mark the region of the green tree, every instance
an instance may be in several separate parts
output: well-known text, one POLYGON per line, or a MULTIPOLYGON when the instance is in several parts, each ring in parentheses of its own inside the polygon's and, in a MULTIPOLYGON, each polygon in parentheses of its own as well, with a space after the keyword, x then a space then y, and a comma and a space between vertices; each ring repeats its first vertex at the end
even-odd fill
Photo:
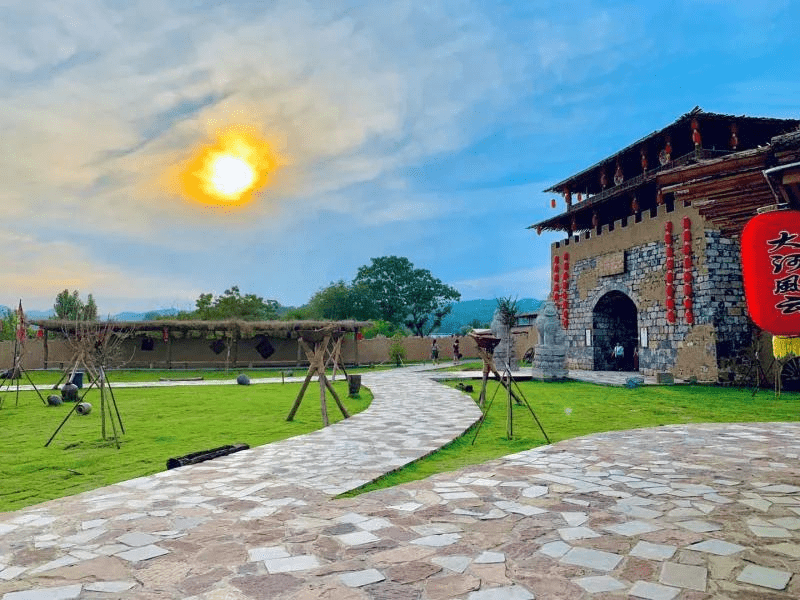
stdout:
POLYGON ((415 335, 422 336, 429 334, 441 325, 442 318, 450 312, 452 303, 460 299, 460 292, 436 278, 427 269, 415 269, 413 264, 405 257, 388 256, 373 259, 371 264, 360 267, 353 283, 353 292, 356 297, 355 306, 360 318, 375 318, 384 320, 399 326, 407 326, 415 335))
POLYGON ((0 340, 15 340, 16 332, 18 321, 18 315, 16 311, 3 307, 0 311, 0 319, 2 319, 2 323, 0 325, 0 340))
POLYGON ((68 320, 97 320, 98 310, 97 306, 93 298, 92 294, 89 294, 85 303, 81 300, 79 291, 75 290, 70 292, 67 288, 57 295, 54 303, 55 319, 68 320))
POLYGON ((204 320, 226 320, 230 319, 253 320, 267 320, 276 319, 279 303, 274 300, 266 300, 254 294, 242 295, 237 285, 232 287, 216 298, 211 294, 201 294, 196 301, 196 310, 191 314, 194 318, 204 320))
POLYGON ((319 290, 313 295, 308 304, 310 314, 317 318, 335 320, 341 320, 353 318, 357 318, 358 311, 356 308, 353 288, 343 280, 339 280, 338 282, 332 283, 328 286, 319 290))

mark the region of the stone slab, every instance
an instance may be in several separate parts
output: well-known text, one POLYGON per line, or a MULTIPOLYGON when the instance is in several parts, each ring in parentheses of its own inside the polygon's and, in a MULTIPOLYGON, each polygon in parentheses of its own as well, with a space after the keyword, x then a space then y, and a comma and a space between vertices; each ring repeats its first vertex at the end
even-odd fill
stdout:
POLYGON ((746 566, 736 579, 737 581, 776 590, 781 590, 785 588, 792 576, 790 572, 750 564, 746 566))

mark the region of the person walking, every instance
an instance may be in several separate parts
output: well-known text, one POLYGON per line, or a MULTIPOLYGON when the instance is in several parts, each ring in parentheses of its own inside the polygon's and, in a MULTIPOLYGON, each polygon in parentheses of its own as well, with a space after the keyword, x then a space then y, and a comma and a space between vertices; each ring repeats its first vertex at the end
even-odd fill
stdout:
POLYGON ((460 356, 459 339, 456 335, 453 344, 453 364, 459 364, 460 356))
POLYGON ((624 356, 624 348, 618 340, 612 351, 612 355, 614 359, 616 368, 618 371, 622 371, 624 356))
POLYGON ((439 364, 439 350, 436 338, 433 338, 431 348, 431 358, 433 366, 439 364))

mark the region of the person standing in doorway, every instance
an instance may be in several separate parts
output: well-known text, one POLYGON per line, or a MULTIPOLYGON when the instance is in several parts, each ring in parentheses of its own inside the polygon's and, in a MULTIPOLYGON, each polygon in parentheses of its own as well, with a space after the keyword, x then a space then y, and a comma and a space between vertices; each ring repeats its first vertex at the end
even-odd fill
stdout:
POLYGON ((612 351, 612 355, 614 359, 616 368, 618 371, 622 371, 624 356, 624 348, 618 340, 612 351))

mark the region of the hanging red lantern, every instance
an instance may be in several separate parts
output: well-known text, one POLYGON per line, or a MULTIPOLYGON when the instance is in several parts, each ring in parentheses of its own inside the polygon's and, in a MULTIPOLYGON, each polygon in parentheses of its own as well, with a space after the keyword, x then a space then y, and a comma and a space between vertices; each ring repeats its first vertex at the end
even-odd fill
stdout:
POLYGON ((691 310, 693 305, 693 301, 690 297, 686 297, 683 301, 684 306, 687 310, 691 310))
POLYGON ((570 255, 569 252, 565 252, 563 256, 565 264, 567 261, 568 263, 570 259, 570 255))
POLYGON ((692 239, 692 238, 691 230, 687 230, 689 229, 683 231, 683 239, 684 243, 691 243, 692 239))
POLYGON ((557 199, 552 198, 550 204, 551 204, 551 208, 556 208, 557 203, 556 200, 557 199))
POLYGON ((672 283, 670 283, 666 285, 666 296, 670 298, 674 297, 674 287, 672 283))
POLYGON ((667 246, 671 246, 672 242, 672 234, 668 232, 664 234, 664 241, 667 246))
POLYGON ((569 327, 569 320, 570 319, 567 318, 563 319, 563 325, 564 329, 568 329, 569 327))
POLYGON ((565 283, 565 287, 566 285, 566 283, 569 279, 569 273, 566 271, 564 271, 562 277, 562 278, 565 283))
POLYGON ((666 260, 666 268, 670 271, 674 269, 674 258, 669 256, 666 260))
POLYGON ((674 280, 674 275, 673 271, 669 270, 666 273, 666 280, 667 284, 672 284, 674 280))
POLYGON ((673 229, 673 224, 671 221, 667 221, 665 224, 665 231, 668 233, 672 233, 673 229))
POLYGON ((536 227, 536 229, 537 235, 541 235, 542 231, 542 226, 540 225, 536 227))
POLYGON ((669 310, 668 309, 666 318, 669 323, 674 324, 676 320, 676 314, 674 310, 669 310))
POLYGON ((694 323, 694 319, 693 314, 691 311, 687 311, 685 315, 685 319, 687 324, 692 324, 694 323))
POLYGON ((668 310, 674 310, 675 306, 675 303, 673 298, 671 297, 667 297, 666 302, 666 306, 668 310))
POLYGON ((780 210, 757 215, 746 224, 741 237, 741 246, 744 286, 748 312, 756 325, 774 335, 787 336, 799 336, 800 330, 800 211, 790 210, 780 210))
POLYGON ((44 335, 44 330, 42 329, 38 329, 37 332, 37 338, 42 338, 44 335))
POLYGON ((685 256, 683 260, 683 265, 684 269, 688 270, 691 269, 692 265, 692 260, 691 256, 685 256))
POLYGON ((559 304, 560 300, 560 294, 558 291, 554 291, 553 296, 553 301, 555 304, 559 304))
POLYGON ((684 271, 683 274, 683 279, 684 283, 689 284, 692 280, 692 275, 691 271, 684 271))
POLYGON ((682 224, 684 229, 689 229, 691 225, 691 220, 688 216, 684 216, 682 220, 682 224))
POLYGON ((674 250, 672 246, 667 244, 666 249, 666 254, 667 258, 673 258, 674 256, 674 250))
POLYGON ((686 255, 690 255, 692 252, 691 245, 685 243, 683 246, 683 254, 686 255))
POLYGON ((688 297, 692 295, 692 288, 691 284, 687 283, 683 285, 683 292, 685 297, 688 297))
POLYGON ((556 255, 553 257, 553 261, 555 265, 558 265, 559 261, 559 257, 560 256, 556 255))

